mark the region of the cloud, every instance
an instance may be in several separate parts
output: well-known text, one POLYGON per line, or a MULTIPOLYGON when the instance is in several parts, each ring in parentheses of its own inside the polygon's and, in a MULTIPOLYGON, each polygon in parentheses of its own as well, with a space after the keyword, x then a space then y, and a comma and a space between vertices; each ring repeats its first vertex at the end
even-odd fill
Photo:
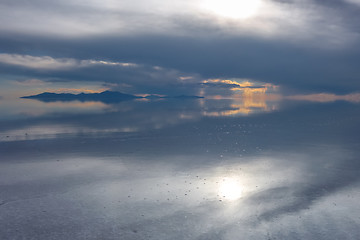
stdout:
POLYGON ((16 82, 18 85, 27 86, 41 86, 45 84, 45 82, 41 80, 37 79, 28 79, 24 80, 19 80, 16 82))
POLYGON ((207 79, 209 80, 205 80, 201 83, 205 84, 209 84, 222 85, 225 87, 229 87, 234 88, 232 87, 242 88, 253 87, 254 85, 255 84, 247 80, 243 80, 239 82, 237 81, 232 80, 214 79, 207 79))
POLYGON ((136 67, 137 65, 133 63, 121 62, 115 62, 99 60, 79 60, 71 58, 55 58, 48 56, 35 56, 15 54, 11 54, 1 53, 0 56, 0 63, 18 66, 32 69, 45 70, 63 70, 75 68, 88 67, 96 65, 103 65, 125 67, 136 67))
POLYGON ((278 92, 278 86, 268 83, 261 83, 261 82, 248 79, 206 79, 208 80, 203 80, 201 84, 202 88, 201 90, 202 94, 201 95, 211 96, 212 98, 219 99, 229 97, 236 98, 251 97, 247 99, 252 99, 256 95, 260 95, 256 97, 258 98, 261 94, 262 98, 267 98, 271 92, 278 92))
POLYGON ((18 66, 35 69, 46 69, 50 70, 61 69, 72 68, 77 65, 77 62, 73 59, 55 59, 51 57, 48 56, 40 57, 25 55, 11 54, 6 54, 2 53, 4 54, 0 54, 0 63, 1 63, 18 66))
POLYGON ((279 87, 269 83, 262 83, 258 82, 248 79, 237 79, 233 80, 225 79, 208 79, 203 81, 202 80, 202 85, 209 86, 215 86, 220 87, 229 88, 234 91, 248 89, 253 89, 254 91, 257 89, 266 89, 264 90, 272 89, 276 89, 279 87))
MULTIPOLYGON (((357 28, 353 28, 355 19, 360 19, 353 11, 338 4, 332 7, 315 0, 281 1, 262 0, 260 9, 254 17, 245 20, 229 19, 215 15, 204 7, 204 1, 174 1, 170 3, 159 0, 146 1, 142 0, 126 0, 121 2, 110 0, 93 0, 85 4, 83 0, 68 1, 53 1, 35 0, 30 4, 26 1, 18 1, 14 2, 4 1, 0 4, 0 21, 7 24, 1 24, 0 32, 15 34, 24 33, 28 35, 55 36, 70 38, 102 36, 110 34, 117 36, 134 36, 155 34, 177 36, 213 37, 218 36, 255 36, 270 39, 285 39, 301 45, 311 43, 318 47, 339 45, 343 47, 359 38, 357 28)), ((359 2, 354 0, 347 0, 353 3, 359 2)))
MULTIPOLYGON (((5 64, 4 71, 21 77, 16 83, 23 85, 38 85, 45 82, 48 83, 68 82, 69 86, 74 82, 102 82, 104 88, 139 94, 144 93, 156 93, 169 95, 188 94, 196 94, 199 87, 197 84, 200 80, 199 74, 185 73, 178 70, 144 64, 138 64, 130 62, 123 62, 87 59, 83 60, 72 58, 56 58, 48 56, 35 56, 15 54, 0 54, 0 63, 5 64), (22 77, 22 74, 27 77, 22 77)), ((72 87, 67 87, 67 88, 72 89, 72 87)))
POLYGON ((81 0, 69 1, 55 1, 35 0, 30 3, 22 0, 14 2, 7 0, 0 3, 0 21, 4 23, 0 27, 0 43, 5 53, 0 54, 1 73, 11 75, 21 75, 25 78, 48 79, 66 81, 100 81, 113 84, 124 84, 142 92, 164 93, 177 90, 197 94, 198 83, 205 79, 249 79, 311 92, 332 92, 342 94, 360 89, 358 61, 360 61, 360 53, 358 49, 359 37, 360 8, 352 1, 284 0, 278 1, 264 0, 258 14, 252 18, 241 20, 229 19, 217 16, 200 8, 198 1, 174 1, 170 3, 158 0, 145 1, 141 0, 131 1, 95 0, 85 3, 81 0))

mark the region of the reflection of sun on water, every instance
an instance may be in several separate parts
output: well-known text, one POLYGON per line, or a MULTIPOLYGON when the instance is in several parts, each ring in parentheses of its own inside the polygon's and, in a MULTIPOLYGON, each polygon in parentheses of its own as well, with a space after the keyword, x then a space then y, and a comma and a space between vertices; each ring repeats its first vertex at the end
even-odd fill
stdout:
MULTIPOLYGON (((208 79, 203 81, 204 86, 217 86, 232 87, 228 88, 234 93, 230 97, 234 102, 228 107, 232 108, 221 111, 204 111, 203 114, 205 116, 209 116, 218 117, 222 116, 243 115, 247 115, 258 112, 266 112, 273 111, 277 109, 276 103, 281 99, 280 95, 276 94, 278 90, 278 86, 272 84, 266 83, 254 83, 248 80, 244 81, 240 81, 219 79, 208 79)), ((224 98, 220 95, 214 95, 206 98, 213 99, 226 99, 226 95, 224 98)), ((205 96, 205 90, 202 89, 202 92, 205 96)))
POLYGON ((241 198, 242 192, 242 187, 236 179, 230 178, 225 178, 221 183, 219 189, 219 195, 225 199, 226 200, 228 200, 233 201, 238 199, 241 198))
POLYGON ((243 115, 247 115, 258 112, 266 112, 275 110, 277 106, 273 105, 271 108, 269 105, 269 100, 268 96, 272 96, 264 92, 255 92, 258 89, 247 89, 254 92, 251 94, 244 89, 241 89, 246 92, 238 97, 233 99, 234 103, 229 106, 234 109, 215 112, 210 112, 204 111, 202 115, 209 116, 218 117, 222 116, 243 115))
POLYGON ((203 3, 203 7, 217 15, 224 17, 231 18, 245 19, 254 16, 257 12, 261 4, 261 0, 204 0, 203 3))

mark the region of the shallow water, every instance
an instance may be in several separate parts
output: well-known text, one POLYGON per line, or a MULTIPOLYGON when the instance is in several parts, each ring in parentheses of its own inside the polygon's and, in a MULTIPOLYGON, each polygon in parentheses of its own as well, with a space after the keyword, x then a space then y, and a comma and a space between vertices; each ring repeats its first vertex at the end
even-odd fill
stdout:
POLYGON ((360 206, 358 202, 360 195, 360 158, 360 105, 347 102, 318 103, 300 102, 247 102, 242 100, 174 99, 155 101, 129 101, 112 104, 96 102, 56 102, 48 103, 23 99, 9 101, 2 99, 0 106, 0 239, 234 239, 360 239, 360 206))

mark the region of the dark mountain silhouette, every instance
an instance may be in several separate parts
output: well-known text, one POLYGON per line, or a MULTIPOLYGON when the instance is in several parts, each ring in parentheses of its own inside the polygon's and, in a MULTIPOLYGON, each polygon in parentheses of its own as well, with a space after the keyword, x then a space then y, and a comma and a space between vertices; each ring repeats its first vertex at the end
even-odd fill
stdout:
POLYGON ((203 98, 196 96, 191 96, 183 95, 170 97, 168 96, 158 96, 152 95, 145 97, 141 97, 137 96, 114 91, 106 91, 99 93, 82 93, 78 94, 66 93, 56 93, 46 92, 36 95, 24 96, 20 98, 34 99, 39 100, 44 102, 67 101, 98 101, 106 103, 113 103, 130 100, 142 98, 146 98, 150 99, 157 98, 179 98, 183 99, 188 98, 203 98))

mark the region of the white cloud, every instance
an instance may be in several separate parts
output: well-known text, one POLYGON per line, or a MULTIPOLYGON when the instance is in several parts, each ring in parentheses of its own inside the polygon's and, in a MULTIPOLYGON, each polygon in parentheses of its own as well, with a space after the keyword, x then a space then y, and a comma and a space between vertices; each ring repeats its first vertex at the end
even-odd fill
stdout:
MULTIPOLYGON (((292 1, 288 4, 275 1, 263 0, 258 12, 253 17, 245 19, 228 19, 208 11, 203 7, 204 1, 200 0, 167 1, 159 0, 125 0, 121 1, 111 0, 93 0, 89 1, 77 0, 52 1, 34 0, 32 4, 20 1, 10 4, 0 3, 0 22, 5 23, 0 25, 0 31, 42 35, 74 37, 109 34, 122 36, 138 34, 157 34, 195 36, 230 35, 242 36, 247 35, 276 39, 285 39, 302 44, 306 41, 316 42, 318 46, 329 45, 345 45, 359 37, 357 33, 344 23, 344 19, 351 18, 339 8, 320 5, 311 0, 292 1)), ((359 4, 360 0, 345 0, 351 3, 359 4)))
MULTIPOLYGON (((129 62, 120 62, 89 59, 81 60, 73 58, 55 58, 48 56, 36 56, 0 53, 0 63, 23 68, 36 70, 37 72, 32 74, 34 79, 23 79, 20 75, 17 84, 23 86, 27 85, 32 86, 38 85, 42 82, 53 83, 64 81, 70 86, 77 82, 102 82, 106 88, 126 92, 130 91, 134 93, 152 93, 180 95, 190 92, 189 95, 193 94, 201 80, 201 76, 195 73, 183 72, 175 69, 145 64, 140 64, 129 62), (185 75, 186 81, 182 79, 185 75)), ((63 88, 59 86, 56 88, 63 88)))
POLYGON ((134 67, 139 66, 135 63, 121 62, 115 62, 99 60, 79 60, 71 58, 53 58, 49 56, 36 56, 13 54, 8 54, 2 53, 0 56, 0 63, 24 67, 26 68, 42 70, 63 70, 77 68, 94 66, 95 65, 99 65, 125 67, 134 67))
POLYGON ((80 63, 74 59, 67 58, 57 59, 48 56, 44 56, 40 57, 27 55, 11 54, 0 54, 0 63, 24 67, 34 69, 40 69, 53 70, 71 68, 75 67, 80 63))

